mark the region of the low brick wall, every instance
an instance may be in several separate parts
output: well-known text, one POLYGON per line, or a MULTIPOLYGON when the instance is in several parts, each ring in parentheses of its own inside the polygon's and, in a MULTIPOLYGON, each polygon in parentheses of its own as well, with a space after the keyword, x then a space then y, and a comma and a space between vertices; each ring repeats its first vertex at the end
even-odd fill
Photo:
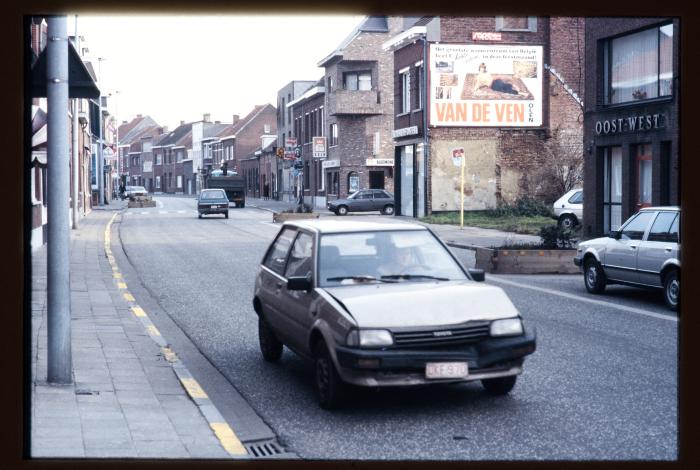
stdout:
POLYGON ((491 249, 474 246, 456 245, 451 246, 475 251, 475 267, 489 273, 500 274, 578 274, 581 270, 572 262, 577 250, 548 250, 544 249, 526 250, 491 249))
POLYGON ((315 218, 319 218, 320 213, 287 213, 281 212, 283 213, 273 213, 273 223, 281 223, 288 220, 309 219, 315 218))

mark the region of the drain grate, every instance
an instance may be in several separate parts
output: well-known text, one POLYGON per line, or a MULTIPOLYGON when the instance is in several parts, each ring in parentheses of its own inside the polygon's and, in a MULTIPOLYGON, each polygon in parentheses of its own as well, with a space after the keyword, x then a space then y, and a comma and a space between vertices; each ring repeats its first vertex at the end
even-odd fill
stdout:
POLYGON ((278 443, 273 440, 266 440, 268 441, 263 441, 244 444, 250 456, 258 458, 273 457, 284 453, 284 451, 278 443))

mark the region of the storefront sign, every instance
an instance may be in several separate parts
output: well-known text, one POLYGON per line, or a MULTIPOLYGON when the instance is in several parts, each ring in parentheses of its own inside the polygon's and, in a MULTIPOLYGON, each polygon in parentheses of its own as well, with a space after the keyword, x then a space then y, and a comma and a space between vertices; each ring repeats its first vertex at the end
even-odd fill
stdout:
POLYGON ((322 168, 324 169, 329 168, 340 167, 340 164, 339 160, 327 160, 322 162, 322 168))
POLYGON ((320 136, 322 137, 313 137, 312 143, 313 158, 319 158, 321 159, 326 158, 326 137, 320 136))
POLYGON ((476 41, 481 40, 495 41, 499 41, 503 38, 500 32, 472 32, 472 40, 476 41))
POLYGON ((394 130, 392 134, 393 138, 398 138, 411 135, 417 135, 418 133, 418 127, 416 126, 410 126, 412 127, 403 128, 394 130))
POLYGON ((431 126, 448 127, 537 127, 542 125, 543 79, 543 46, 533 45, 430 44, 429 122, 431 126))
POLYGON ((366 165, 369 166, 393 166, 394 164, 394 159, 378 159, 368 158, 370 159, 366 159, 366 165))
POLYGON ((285 147, 292 149, 297 146, 297 139, 295 138, 287 138, 285 142, 285 147))
POLYGON ((595 132, 599 135, 605 135, 629 132, 644 131, 663 128, 665 127, 665 118, 663 114, 651 114, 627 117, 601 121, 596 121, 595 126, 595 132))

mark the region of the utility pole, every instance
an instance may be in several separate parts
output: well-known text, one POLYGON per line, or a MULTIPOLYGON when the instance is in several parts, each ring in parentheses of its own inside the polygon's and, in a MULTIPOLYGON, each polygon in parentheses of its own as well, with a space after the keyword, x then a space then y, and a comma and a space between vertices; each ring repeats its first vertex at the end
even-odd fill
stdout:
POLYGON ((69 146, 68 139, 69 79, 67 21, 67 16, 52 16, 47 18, 48 29, 47 60, 47 100, 48 104, 47 135, 48 146, 47 150, 48 172, 47 192, 48 200, 47 284, 47 314, 48 320, 47 343, 47 379, 49 383, 68 384, 72 382, 70 289, 70 278, 69 209, 69 146))
POLYGON ((103 127, 102 104, 102 94, 101 87, 102 89, 101 74, 101 62, 105 59, 101 57, 98 57, 98 79, 100 90, 98 99, 99 107, 99 130, 98 153, 97 177, 99 198, 99 206, 103 206, 105 202, 104 187, 104 170, 103 147, 103 127))
MULTIPOLYGON (((74 98, 72 104, 72 144, 73 148, 72 155, 73 182, 71 199, 72 201, 72 217, 73 223, 72 227, 74 230, 78 229, 79 212, 78 208, 79 184, 79 143, 78 134, 79 125, 78 121, 79 103, 79 98, 74 98)), ((76 50, 80 51, 78 31, 78 16, 75 14, 75 26, 74 30, 76 50)))

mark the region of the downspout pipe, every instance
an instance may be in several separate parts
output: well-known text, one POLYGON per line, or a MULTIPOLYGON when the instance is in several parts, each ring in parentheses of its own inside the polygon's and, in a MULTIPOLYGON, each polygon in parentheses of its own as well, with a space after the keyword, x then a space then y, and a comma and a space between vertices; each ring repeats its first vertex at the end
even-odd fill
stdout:
POLYGON ((428 183, 429 157, 430 153, 428 129, 428 114, 430 111, 428 90, 429 68, 428 46, 427 37, 427 30, 426 33, 423 37, 423 60, 424 78, 423 82, 424 100, 423 106, 424 110, 423 115, 423 136, 424 142, 423 155, 423 172, 424 184, 423 188, 424 194, 424 216, 430 215, 428 212, 428 205, 429 201, 428 196, 428 183))
MULTIPOLYGON (((79 130, 78 116, 79 108, 79 99, 75 98, 72 102, 72 183, 72 193, 71 197, 72 205, 72 228, 76 231, 79 227, 78 192, 79 182, 79 142, 78 138, 79 130)), ((79 51, 77 23, 78 25, 77 14, 75 17, 75 27, 74 31, 76 44, 76 47, 79 51)))
POLYGON ((69 168, 68 114, 69 106, 69 82, 67 16, 52 16, 47 18, 48 29, 47 60, 47 89, 48 115, 47 120, 48 202, 47 281, 47 377, 48 383, 61 384, 72 384, 70 278, 70 217, 69 194, 70 177, 69 168))

